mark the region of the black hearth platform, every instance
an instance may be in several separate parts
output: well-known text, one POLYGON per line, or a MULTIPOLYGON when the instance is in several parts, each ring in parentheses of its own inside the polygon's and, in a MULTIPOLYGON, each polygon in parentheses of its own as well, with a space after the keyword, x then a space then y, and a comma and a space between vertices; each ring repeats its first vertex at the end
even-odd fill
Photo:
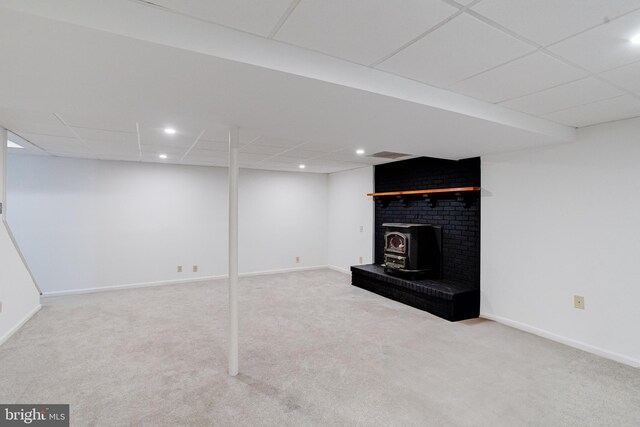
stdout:
POLYGON ((480 293, 479 286, 470 284, 459 283, 447 280, 436 280, 432 279, 410 280, 397 276, 385 273, 384 268, 375 264, 351 266, 353 285, 428 312, 450 321, 455 321, 479 317, 480 293))

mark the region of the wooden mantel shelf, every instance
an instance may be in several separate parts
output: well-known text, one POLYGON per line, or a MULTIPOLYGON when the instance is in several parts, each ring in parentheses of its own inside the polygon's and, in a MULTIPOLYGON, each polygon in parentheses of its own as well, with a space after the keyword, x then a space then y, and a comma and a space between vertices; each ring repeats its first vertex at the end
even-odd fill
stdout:
POLYGON ((420 194, 443 193, 465 192, 469 192, 480 191, 481 187, 456 187, 454 188, 441 188, 435 189, 415 190, 401 191, 391 192, 369 193, 366 195, 371 197, 392 196, 413 195, 420 194))

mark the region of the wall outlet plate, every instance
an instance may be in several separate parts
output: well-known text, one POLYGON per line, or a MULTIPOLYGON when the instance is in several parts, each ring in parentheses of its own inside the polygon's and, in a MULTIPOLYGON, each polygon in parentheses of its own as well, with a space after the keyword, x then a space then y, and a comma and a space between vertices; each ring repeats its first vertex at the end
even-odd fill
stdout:
POLYGON ((198 272, 198 265, 193 265, 192 267, 192 271, 194 272, 198 272))
POLYGON ((300 258, 300 256, 296 256, 295 260, 296 258, 296 263, 300 263, 301 256, 300 258))
POLYGON ((177 268, 177 272, 179 273, 183 272, 183 268, 182 265, 178 265, 177 268))
POLYGON ((574 298, 574 307, 578 309, 583 309, 585 308, 584 297, 582 296, 575 295, 574 298))

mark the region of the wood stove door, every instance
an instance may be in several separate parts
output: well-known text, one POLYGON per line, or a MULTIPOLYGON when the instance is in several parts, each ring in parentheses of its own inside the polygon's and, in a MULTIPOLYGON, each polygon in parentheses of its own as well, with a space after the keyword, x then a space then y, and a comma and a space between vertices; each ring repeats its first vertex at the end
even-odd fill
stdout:
POLYGON ((409 236, 402 233, 396 232, 389 232, 385 234, 385 251, 403 254, 406 254, 408 243, 408 238, 409 236))

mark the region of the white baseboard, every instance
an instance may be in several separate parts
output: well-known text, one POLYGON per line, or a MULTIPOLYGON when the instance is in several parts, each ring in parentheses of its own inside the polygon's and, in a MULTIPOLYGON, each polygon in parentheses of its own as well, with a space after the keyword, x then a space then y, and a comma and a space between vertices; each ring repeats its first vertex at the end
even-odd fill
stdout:
POLYGON ((635 359, 607 350, 597 347, 575 340, 513 320, 487 313, 481 313, 480 317, 500 323, 541 337, 573 347, 593 354, 622 363, 636 368, 640 368, 640 360, 635 359))
POLYGON ((5 342, 14 334, 29 320, 42 308, 41 304, 38 304, 34 309, 29 312, 26 316, 15 325, 0 338, 0 346, 5 342))
POLYGON ((44 297, 49 297, 91 293, 95 293, 126 289, 171 285, 187 283, 192 283, 206 281, 221 279, 225 278, 225 276, 206 276, 204 277, 196 277, 188 279, 184 279, 161 281, 136 283, 119 285, 114 285, 99 287, 93 287, 78 289, 55 291, 46 291, 41 295, 44 297))
POLYGON ((332 270, 335 271, 346 274, 351 274, 351 271, 343 268, 331 265, 328 265, 327 268, 332 270))
MULTIPOLYGON (((285 273, 301 271, 306 271, 323 269, 330 268, 326 265, 319 265, 321 266, 316 266, 302 267, 282 269, 272 270, 268 270, 255 272, 241 273, 238 275, 241 277, 247 277, 267 275, 285 273)), ((221 278, 227 278, 226 274, 221 278)))
MULTIPOLYGON (((226 279, 228 275, 220 275, 216 276, 207 276, 173 280, 149 282, 138 283, 85 288, 70 290, 43 292, 42 297, 48 297, 80 294, 104 292, 117 290, 148 287, 172 285, 226 279)), ((249 277, 293 272, 300 271, 317 270, 329 267, 325 265, 321 266, 316 266, 292 268, 242 273, 239 274, 240 277, 249 277)))

